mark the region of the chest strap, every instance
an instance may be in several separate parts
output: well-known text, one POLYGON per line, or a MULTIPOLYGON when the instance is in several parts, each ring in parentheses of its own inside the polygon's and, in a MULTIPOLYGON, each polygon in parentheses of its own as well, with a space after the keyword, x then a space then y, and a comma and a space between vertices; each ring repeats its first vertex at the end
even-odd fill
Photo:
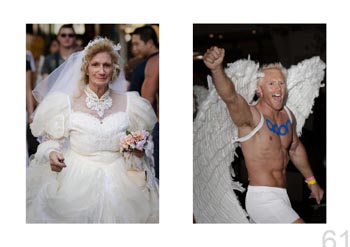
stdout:
POLYGON ((259 111, 261 118, 259 123, 250 133, 245 136, 238 138, 239 137, 234 138, 233 143, 242 142, 244 142, 248 140, 258 132, 262 127, 264 123, 264 118, 263 114, 259 111))
MULTIPOLYGON (((264 118, 263 114, 259 111, 261 118, 259 124, 248 134, 244 136, 239 138, 237 137, 234 138, 233 143, 239 143, 247 141, 257 133, 262 127, 264 123, 264 118)), ((292 124, 292 122, 293 122, 291 114, 289 109, 288 109, 285 105, 284 108, 292 124)))
POLYGON ((291 121, 292 124, 293 122, 293 121, 290 111, 287 106, 284 106, 284 108, 288 116, 290 121, 291 121))

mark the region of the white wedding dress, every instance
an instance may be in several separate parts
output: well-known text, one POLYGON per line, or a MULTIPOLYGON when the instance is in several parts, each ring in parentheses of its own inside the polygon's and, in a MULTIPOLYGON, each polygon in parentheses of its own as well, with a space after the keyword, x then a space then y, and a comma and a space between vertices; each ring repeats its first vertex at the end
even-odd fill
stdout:
MULTIPOLYGON (((113 102, 112 107, 104 111, 103 117, 99 116, 96 111, 89 109, 85 102, 87 94, 82 91, 81 95, 71 96, 61 93, 55 93, 47 97, 38 107, 31 127, 33 135, 41 137, 42 141, 27 170, 27 223, 158 223, 158 183, 155 178, 149 157, 144 156, 137 162, 143 162, 146 172, 129 171, 129 165, 119 151, 120 139, 126 130, 130 131, 144 129, 151 131, 156 121, 156 117, 149 102, 134 92, 124 94, 110 93, 113 102), (53 150, 62 152, 66 166, 60 173, 51 171, 48 155, 53 150)), ((134 160, 139 159, 135 155, 134 160)))

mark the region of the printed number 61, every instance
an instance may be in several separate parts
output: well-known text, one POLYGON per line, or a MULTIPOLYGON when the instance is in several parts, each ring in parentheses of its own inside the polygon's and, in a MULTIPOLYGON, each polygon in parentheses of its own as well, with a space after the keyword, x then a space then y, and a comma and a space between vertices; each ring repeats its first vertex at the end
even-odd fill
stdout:
MULTIPOLYGON (((334 247, 338 246, 335 244, 337 243, 335 237, 332 237, 337 235, 336 234, 334 231, 330 230, 327 230, 323 235, 323 239, 322 237, 323 243, 323 247, 334 247), (332 234, 333 235, 331 237, 327 237, 325 236, 330 234, 332 234), (332 244, 327 244, 330 242, 332 244)), ((345 247, 348 247, 348 232, 347 229, 342 235, 341 233, 340 237, 344 237, 345 239, 345 247)))

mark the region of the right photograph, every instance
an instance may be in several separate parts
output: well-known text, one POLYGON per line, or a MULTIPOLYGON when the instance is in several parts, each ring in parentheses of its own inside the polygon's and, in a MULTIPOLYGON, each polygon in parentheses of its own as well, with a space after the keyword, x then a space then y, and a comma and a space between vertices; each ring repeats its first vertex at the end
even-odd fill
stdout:
POLYGON ((193 24, 193 223, 326 223, 326 184, 327 167, 326 150, 326 24, 296 24, 193 24))

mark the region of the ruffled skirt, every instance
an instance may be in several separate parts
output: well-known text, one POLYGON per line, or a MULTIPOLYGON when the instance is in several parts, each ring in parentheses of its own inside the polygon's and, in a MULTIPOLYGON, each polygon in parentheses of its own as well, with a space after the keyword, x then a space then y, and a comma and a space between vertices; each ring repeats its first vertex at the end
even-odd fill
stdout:
POLYGON ((113 152, 99 152, 89 156, 81 155, 74 151, 70 150, 64 153, 66 167, 60 173, 52 172, 48 162, 41 164, 34 158, 27 170, 27 223, 157 223, 159 218, 158 213, 158 188, 150 188, 143 181, 143 174, 128 172, 125 168, 124 159, 119 153, 113 152))

